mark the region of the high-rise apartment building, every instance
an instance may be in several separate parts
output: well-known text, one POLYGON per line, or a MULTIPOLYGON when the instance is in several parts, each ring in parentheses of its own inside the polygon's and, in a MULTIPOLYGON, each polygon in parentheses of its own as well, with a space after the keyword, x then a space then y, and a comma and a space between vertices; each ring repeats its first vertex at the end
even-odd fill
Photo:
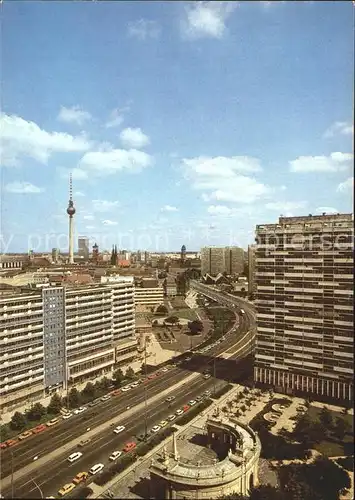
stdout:
POLYGON ((78 239, 78 251, 79 257, 80 257, 86 261, 90 260, 89 259, 90 253, 89 238, 81 236, 78 239))
POLYGON ((257 329, 254 376, 256 382, 273 386, 279 391, 322 396, 342 400, 353 400, 353 337, 353 216, 349 214, 298 217, 281 217, 278 224, 258 225, 256 229, 256 291, 257 329))
POLYGON ((71 286, 48 286, 32 291, 0 294, 0 394, 3 410, 13 408, 40 399, 54 389, 66 389, 68 386, 88 380, 112 371, 115 363, 134 357, 137 353, 137 345, 135 333, 134 283, 132 277, 118 277, 114 283, 111 278, 99 285, 71 286))
POLYGON ((201 275, 210 274, 212 277, 225 272, 229 275, 240 274, 243 272, 244 264, 244 250, 238 247, 205 247, 201 249, 201 275))
POLYGON ((249 245, 248 248, 248 294, 252 296, 255 292, 256 287, 255 278, 255 258, 256 246, 254 245, 249 245))

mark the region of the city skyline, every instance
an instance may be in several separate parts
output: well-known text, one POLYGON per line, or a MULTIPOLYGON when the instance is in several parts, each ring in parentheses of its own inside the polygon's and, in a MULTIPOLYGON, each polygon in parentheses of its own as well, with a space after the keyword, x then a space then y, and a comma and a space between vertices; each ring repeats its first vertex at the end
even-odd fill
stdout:
POLYGON ((104 249, 115 243, 131 250, 170 251, 185 243, 190 250, 208 246, 239 246, 245 248, 253 242, 255 225, 274 221, 279 216, 352 212, 352 66, 352 4, 344 2, 284 2, 202 3, 150 4, 85 2, 64 4, 33 4, 5 2, 2 6, 4 54, 1 127, 3 133, 2 156, 2 207, 0 228, 2 252, 29 251, 29 234, 42 252, 57 247, 67 249, 67 184, 70 171, 73 175, 73 199, 77 210, 74 223, 75 239, 83 234, 104 249))

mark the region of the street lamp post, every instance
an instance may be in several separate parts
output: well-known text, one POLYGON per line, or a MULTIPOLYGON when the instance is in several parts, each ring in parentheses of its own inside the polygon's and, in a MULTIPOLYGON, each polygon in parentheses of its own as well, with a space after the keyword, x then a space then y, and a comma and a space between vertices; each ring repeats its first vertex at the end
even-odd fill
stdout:
POLYGON ((11 497, 13 500, 14 496, 14 461, 13 452, 12 450, 10 451, 11 457, 11 497))

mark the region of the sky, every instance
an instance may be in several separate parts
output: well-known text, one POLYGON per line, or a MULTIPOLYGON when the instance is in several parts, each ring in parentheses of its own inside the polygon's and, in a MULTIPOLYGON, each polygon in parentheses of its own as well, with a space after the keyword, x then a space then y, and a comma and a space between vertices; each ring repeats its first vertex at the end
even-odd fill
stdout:
POLYGON ((0 227, 2 252, 48 251, 55 247, 68 251, 68 219, 69 175, 72 171, 75 214, 75 237, 87 236, 103 250, 115 244, 122 250, 178 251, 184 243, 190 252, 204 246, 235 245, 244 247, 253 242, 256 224, 276 223, 280 214, 290 216, 353 211, 353 3, 349 1, 247 2, 84 2, 5 2, 0 5, 2 29, 1 114, 0 118, 1 152, 1 212, 0 227))

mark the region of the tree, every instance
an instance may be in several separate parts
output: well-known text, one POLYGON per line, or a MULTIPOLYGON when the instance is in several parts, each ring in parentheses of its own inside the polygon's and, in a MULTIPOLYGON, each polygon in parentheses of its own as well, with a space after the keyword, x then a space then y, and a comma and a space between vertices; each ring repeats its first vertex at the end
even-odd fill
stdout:
POLYGON ((127 379, 131 379, 135 378, 135 373, 133 369, 131 368, 133 367, 128 367, 126 371, 125 376, 127 379))
POLYGON ((171 316, 165 319, 165 321, 166 323, 175 324, 179 322, 179 318, 176 316, 171 316))
POLYGON ((109 380, 105 375, 101 380, 97 381, 97 385, 98 389, 104 392, 107 392, 110 386, 110 382, 109 380))
POLYGON ((54 393, 51 398, 50 402, 47 408, 47 413, 54 415, 55 415, 59 414, 61 407, 62 409, 62 404, 60 396, 59 397, 58 393, 54 393))
POLYGON ((95 399, 96 393, 94 385, 90 382, 88 382, 84 388, 81 394, 83 397, 85 401, 89 401, 95 399))
POLYGON ((194 320, 190 322, 188 322, 188 325, 187 325, 192 335, 197 335, 203 331, 203 323, 199 320, 194 320))
POLYGON ((327 431, 331 430, 333 426, 333 420, 332 415, 329 409, 324 406, 321 411, 320 413, 319 420, 326 430, 327 431))
POLYGON ((324 457, 318 457, 308 471, 307 477, 308 481, 307 481, 311 488, 319 494, 322 499, 331 500, 337 500, 340 492, 344 489, 349 489, 351 486, 351 482, 347 472, 332 461, 324 457))
POLYGON ((78 390, 74 387, 70 390, 68 397, 68 404, 69 408, 75 408, 79 406, 80 404, 80 394, 78 390))
POLYGON ((339 416, 336 420, 334 428, 334 433, 337 438, 341 441, 344 439, 345 435, 351 428, 350 424, 343 418, 339 418, 339 416))
POLYGON ((168 310, 166 306, 162 304, 160 305, 156 308, 156 314, 160 315, 164 315, 168 314, 168 310))
POLYGON ((1 425, 0 428, 0 442, 3 442, 7 440, 8 439, 10 434, 9 430, 8 425, 1 425))
POLYGON ((21 413, 17 411, 18 412, 15 412, 11 419, 10 424, 10 426, 13 430, 20 431, 26 426, 26 420, 25 416, 21 413))
POLYGON ((283 492, 269 484, 265 485, 262 485, 254 488, 253 487, 250 493, 249 500, 286 500, 286 497, 283 492))
POLYGON ((113 374, 113 378, 115 386, 117 387, 121 385, 121 384, 124 379, 124 375, 122 369, 118 368, 113 374))
POLYGON ((46 408, 40 403, 35 403, 30 409, 27 413, 27 416, 28 420, 33 421, 37 421, 41 419, 45 414, 46 412, 46 408))

